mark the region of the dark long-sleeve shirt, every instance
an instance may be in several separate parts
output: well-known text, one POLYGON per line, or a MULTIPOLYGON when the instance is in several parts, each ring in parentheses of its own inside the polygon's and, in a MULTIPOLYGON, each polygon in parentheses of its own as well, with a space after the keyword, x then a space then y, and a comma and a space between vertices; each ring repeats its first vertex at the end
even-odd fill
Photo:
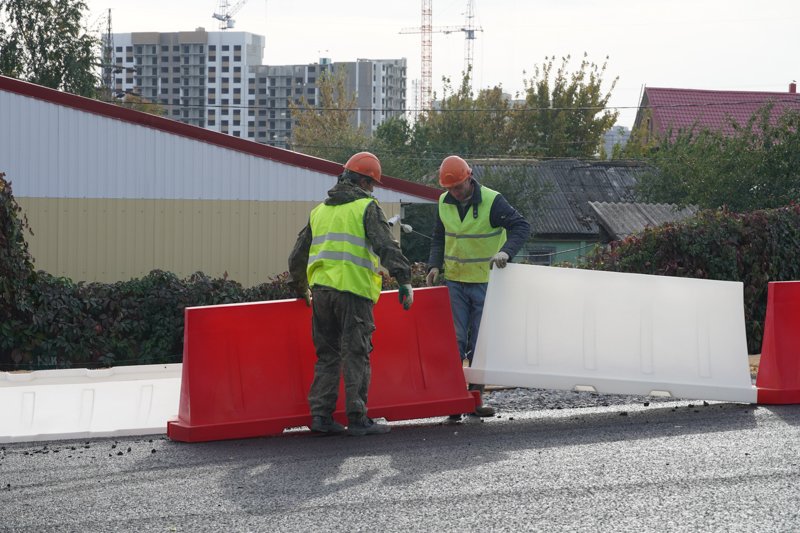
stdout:
MULTIPOLYGON (((367 241, 371 244, 374 252, 380 259, 380 263, 399 284, 409 284, 411 280, 411 270, 409 261, 403 254, 399 244, 393 237, 389 226, 382 209, 376 202, 371 202, 366 209, 364 216, 364 224, 367 241)), ((312 239, 312 232, 309 222, 298 235, 297 241, 289 257, 289 284, 298 295, 303 295, 308 287, 307 270, 308 260, 312 239)), ((370 194, 347 180, 341 180, 328 192, 329 198, 324 202, 328 205, 340 205, 364 198, 369 198, 370 194)))
MULTIPOLYGON (((525 218, 499 193, 491 207, 489 218, 491 226, 495 228, 503 227, 506 231, 506 241, 500 250, 508 254, 509 258, 513 259, 525 243, 530 235, 530 225, 525 218)), ((435 268, 442 269, 444 258, 444 246, 445 230, 437 209, 436 221, 433 230, 431 247, 428 262, 428 269, 435 268)), ((482 202, 481 185, 473 179, 474 185, 473 193, 468 203, 462 206, 450 193, 446 194, 443 202, 456 205, 460 216, 462 220, 477 207, 479 210, 486 207, 482 202)))

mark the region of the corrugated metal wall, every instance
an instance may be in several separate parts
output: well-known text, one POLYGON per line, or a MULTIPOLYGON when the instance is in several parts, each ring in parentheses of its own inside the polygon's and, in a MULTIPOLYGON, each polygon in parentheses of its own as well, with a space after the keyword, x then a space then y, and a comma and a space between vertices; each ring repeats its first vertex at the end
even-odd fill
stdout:
MULTIPOLYGON (((200 270, 217 277, 227 271, 230 278, 250 286, 286 270, 287 256, 312 207, 324 198, 335 181, 334 176, 232 150, 198 140, 0 90, 0 171, 6 173, 36 235, 28 239, 38 269, 83 281, 114 281, 140 277, 156 267, 183 276, 200 270)), ((394 191, 375 189, 388 218, 400 211, 400 201, 421 201, 394 191)))

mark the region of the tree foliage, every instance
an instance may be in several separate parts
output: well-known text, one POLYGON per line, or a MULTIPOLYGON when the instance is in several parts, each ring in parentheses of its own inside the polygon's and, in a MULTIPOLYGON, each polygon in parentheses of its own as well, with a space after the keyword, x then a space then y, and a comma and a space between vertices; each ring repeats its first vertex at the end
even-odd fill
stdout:
POLYGON ((547 58, 542 65, 535 68, 533 77, 525 82, 524 104, 511 107, 509 127, 513 154, 543 157, 592 157, 598 152, 603 141, 603 134, 612 127, 618 116, 618 112, 607 110, 606 106, 617 81, 616 77, 607 92, 603 92, 602 83, 607 67, 607 61, 600 66, 588 60, 585 53, 579 69, 571 73, 567 72, 571 56, 563 57, 557 70, 553 72, 555 57, 547 58))
POLYGON ((98 40, 87 32, 81 23, 88 6, 81 0, 0 0, 0 74, 24 80, 41 85, 89 97, 94 97, 98 81, 94 66, 98 64, 98 40))
POLYGON ((465 158, 550 157, 595 157, 601 148, 604 134, 617 119, 618 113, 607 110, 606 106, 616 83, 615 78, 606 92, 602 89, 607 64, 598 65, 589 61, 585 54, 576 72, 569 72, 570 56, 564 57, 557 66, 554 58, 548 58, 534 69, 533 76, 524 82, 523 98, 515 101, 498 85, 473 93, 469 70, 456 87, 449 79, 444 79, 443 93, 437 97, 435 108, 421 114, 413 123, 402 117, 394 117, 383 122, 370 140, 363 131, 353 130, 349 120, 355 106, 355 98, 345 94, 343 76, 320 78, 320 106, 307 105, 293 106, 293 116, 297 122, 291 148, 313 155, 341 161, 358 149, 370 149, 381 159, 385 174, 417 181, 434 171, 444 157, 455 153, 465 158))
POLYGON ((345 70, 340 70, 333 73, 325 70, 318 79, 319 106, 310 105, 303 96, 300 103, 290 103, 291 116, 295 122, 290 143, 290 148, 307 154, 337 162, 345 162, 353 153, 367 149, 369 142, 363 128, 354 128, 350 121, 356 109, 356 98, 354 94, 348 94, 345 82, 345 70))
POLYGON ((787 205, 800 197, 800 114, 791 110, 777 117, 771 105, 766 105, 743 126, 731 120, 734 131, 733 136, 706 129, 681 131, 676 134, 667 133, 646 157, 654 170, 643 175, 640 180, 639 193, 645 201, 673 203, 681 205, 693 204, 706 208, 718 208, 726 205, 731 210, 741 212, 787 205))

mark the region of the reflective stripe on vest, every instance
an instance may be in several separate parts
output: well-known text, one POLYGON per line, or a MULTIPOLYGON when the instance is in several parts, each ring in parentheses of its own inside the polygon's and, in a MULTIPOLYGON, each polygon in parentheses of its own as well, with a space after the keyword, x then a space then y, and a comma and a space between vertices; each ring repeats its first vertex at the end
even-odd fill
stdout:
POLYGON ((439 199, 439 215, 445 229, 444 252, 444 275, 447 280, 480 283, 489 282, 489 261, 499 251, 506 240, 506 232, 504 228, 493 228, 490 223, 490 215, 491 207, 499 193, 482 185, 481 190, 481 202, 478 208, 478 218, 473 217, 473 209, 471 205, 462 222, 456 205, 443 202, 447 193, 442 194, 439 199))
POLYGON ((364 223, 365 212, 370 203, 374 202, 374 198, 364 198, 344 204, 332 206, 321 204, 313 209, 310 216, 312 236, 307 273, 310 286, 320 285, 355 294, 376 302, 380 295, 382 280, 379 270, 380 261, 366 238, 364 223))

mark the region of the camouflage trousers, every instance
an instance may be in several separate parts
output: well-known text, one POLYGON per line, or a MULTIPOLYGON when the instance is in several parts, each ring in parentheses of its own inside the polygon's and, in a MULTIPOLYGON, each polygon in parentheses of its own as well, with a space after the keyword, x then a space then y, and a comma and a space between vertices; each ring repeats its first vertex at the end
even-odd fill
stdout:
POLYGON ((308 397, 311 416, 330 416, 335 409, 339 391, 340 375, 344 377, 347 416, 351 422, 358 421, 367 416, 367 394, 371 376, 370 355, 372 348, 372 334, 375 329, 372 301, 349 293, 324 289, 314 289, 312 300, 312 334, 317 356, 314 377, 308 397))

